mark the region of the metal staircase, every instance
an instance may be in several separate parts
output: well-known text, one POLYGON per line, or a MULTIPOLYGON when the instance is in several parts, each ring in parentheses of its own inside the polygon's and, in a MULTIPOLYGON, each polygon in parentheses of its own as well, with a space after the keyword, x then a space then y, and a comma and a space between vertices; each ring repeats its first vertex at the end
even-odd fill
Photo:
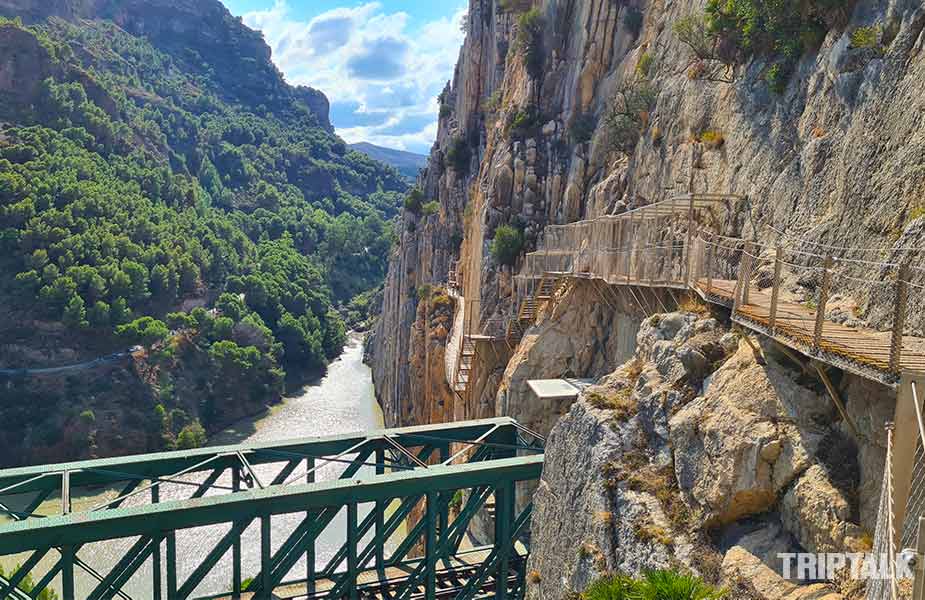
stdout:
POLYGON ((453 385, 453 391, 463 394, 467 391, 476 351, 476 347, 475 343, 469 336, 465 336, 462 345, 457 365, 456 373, 453 385))

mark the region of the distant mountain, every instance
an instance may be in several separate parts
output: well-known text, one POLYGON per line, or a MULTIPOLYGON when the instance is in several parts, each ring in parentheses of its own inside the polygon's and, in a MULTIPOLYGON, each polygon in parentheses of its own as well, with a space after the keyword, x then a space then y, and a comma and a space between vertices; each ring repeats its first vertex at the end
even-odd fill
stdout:
POLYGON ((405 177, 411 180, 416 180, 420 170, 426 166, 428 156, 378 146, 364 142, 363 143, 351 144, 349 147, 354 150, 364 153, 374 159, 387 164, 393 167, 405 177))

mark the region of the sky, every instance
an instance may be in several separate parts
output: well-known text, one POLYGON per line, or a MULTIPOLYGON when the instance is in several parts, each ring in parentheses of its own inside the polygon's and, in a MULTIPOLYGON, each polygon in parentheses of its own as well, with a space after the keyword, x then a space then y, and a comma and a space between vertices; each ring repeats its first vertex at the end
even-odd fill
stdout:
POLYGON ((387 147, 427 154, 436 136, 438 110, 437 97, 452 76, 464 35, 461 28, 466 12, 467 0, 222 0, 232 13, 242 17, 246 25, 261 32, 273 50, 273 60, 290 84, 311 86, 324 92, 331 103, 331 120, 339 135, 349 143, 364 141, 387 147))

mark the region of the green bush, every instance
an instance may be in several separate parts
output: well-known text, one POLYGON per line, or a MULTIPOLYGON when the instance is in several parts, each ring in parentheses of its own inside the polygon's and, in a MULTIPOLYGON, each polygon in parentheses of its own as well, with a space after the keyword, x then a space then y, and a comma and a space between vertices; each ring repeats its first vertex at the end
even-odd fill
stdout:
POLYGON ((594 581, 580 596, 581 600, 720 600, 727 597, 727 592, 710 586, 694 575, 678 573, 672 571, 661 570, 647 572, 639 581, 619 574, 607 574, 594 581))
POLYGON ((851 44, 853 48, 870 49, 879 47, 880 28, 875 26, 869 26, 867 27, 858 27, 851 33, 850 38, 851 44))
POLYGON ((409 211, 415 214, 419 214, 423 206, 424 196, 422 191, 418 188, 413 188, 406 197, 404 201, 404 208, 409 211))
POLYGON ((463 137, 456 137, 451 142, 446 155, 450 165, 458 174, 465 175, 469 170, 472 155, 470 147, 463 137))
POLYGON ((654 59, 649 52, 644 52, 637 63, 636 70, 637 75, 644 78, 650 78, 650 73, 654 64, 654 59))
POLYGON ((845 0, 779 0, 772 2, 761 0, 708 0, 705 10, 705 19, 711 40, 711 45, 728 49, 725 53, 734 55, 737 61, 742 62, 754 55, 766 56, 774 61, 776 68, 771 76, 766 78, 772 90, 779 92, 785 88, 798 60, 804 51, 816 48, 821 42, 831 23, 837 21, 836 16, 845 8, 845 0))
POLYGON ((569 137, 573 145, 578 145, 590 141, 596 128, 596 120, 593 114, 589 113, 582 113, 575 116, 569 128, 569 137))
MULTIPOLYGON (((28 573, 25 577, 16 587, 23 592, 29 593, 33 591, 35 586, 35 582, 31 573, 28 573)), ((36 600, 58 600, 59 598, 57 594, 50 587, 46 587, 36 596, 36 600)), ((2 567, 0 567, 0 577, 6 577, 6 573, 2 567)), ((17 565, 16 569, 19 569, 21 565, 17 565)))
POLYGON ((530 9, 532 5, 532 0, 499 0, 498 5, 501 12, 514 13, 522 12, 530 9))
POLYGON ((207 441, 206 433, 203 427, 198 420, 186 425, 179 433, 176 440, 176 447, 178 450, 193 449, 201 447, 205 445, 207 441))
POLYGON ((448 104, 441 104, 439 111, 439 117, 441 120, 449 118, 452 115, 453 111, 452 107, 448 104))
POLYGON ((769 68, 765 74, 765 79, 768 84, 770 89, 776 94, 781 95, 785 92, 789 80, 790 72, 785 63, 775 63, 769 68))
POLYGON ((496 229, 494 238, 491 245, 491 255, 498 264, 509 266, 513 265, 516 261, 522 250, 524 245, 524 236, 522 231, 515 227, 508 225, 502 225, 496 229))
POLYGON ((613 574, 609 574, 601 577, 592 583, 581 595, 581 600, 635 600, 635 595, 638 590, 638 584, 633 580, 625 576, 613 574))
POLYGON ((637 78, 628 82, 624 82, 611 100, 609 110, 605 117, 605 121, 610 137, 610 142, 614 149, 627 154, 632 153, 642 133, 649 124, 649 114, 655 104, 657 94, 651 84, 645 79, 637 78))
POLYGON ((542 117, 539 111, 535 105, 531 104, 515 112, 509 113, 505 129, 510 136, 517 138, 524 138, 533 136, 542 124, 542 117))
POLYGON ((680 574, 672 571, 660 570, 646 573, 638 585, 638 600, 719 600, 726 597, 726 592, 715 588, 705 583, 699 578, 690 574, 680 574))
POLYGON ((518 27, 514 45, 521 57, 528 74, 534 79, 539 79, 543 74, 543 69, 545 58, 543 43, 543 33, 546 22, 538 8, 534 8, 521 15, 518 19, 518 27))
POLYGON ((440 204, 436 201, 430 201, 425 204, 421 207, 421 211, 422 215, 427 216, 434 215, 438 213, 440 209, 440 204))

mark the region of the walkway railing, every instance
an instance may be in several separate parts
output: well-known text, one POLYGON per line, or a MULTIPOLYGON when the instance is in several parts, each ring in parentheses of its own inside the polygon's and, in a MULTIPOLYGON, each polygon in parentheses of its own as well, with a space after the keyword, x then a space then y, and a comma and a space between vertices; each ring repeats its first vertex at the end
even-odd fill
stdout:
POLYGON ((506 418, 260 445, 232 446, 0 471, 0 507, 14 522, 0 526, 0 555, 20 555, 19 566, 0 578, 0 598, 28 599, 53 585, 64 600, 115 598, 238 598, 243 590, 254 597, 351 598, 381 594, 396 598, 415 598, 422 588, 426 597, 475 598, 489 590, 499 598, 522 597, 527 546, 519 541, 529 522, 530 507, 515 512, 515 482, 539 478, 543 461, 541 439, 511 420, 506 418), (470 521, 494 496, 495 516, 494 541, 486 547, 464 548, 470 521), (121 491, 79 509, 78 492, 99 493, 98 485, 121 491), (214 580, 222 565, 231 570, 224 582, 214 580))

